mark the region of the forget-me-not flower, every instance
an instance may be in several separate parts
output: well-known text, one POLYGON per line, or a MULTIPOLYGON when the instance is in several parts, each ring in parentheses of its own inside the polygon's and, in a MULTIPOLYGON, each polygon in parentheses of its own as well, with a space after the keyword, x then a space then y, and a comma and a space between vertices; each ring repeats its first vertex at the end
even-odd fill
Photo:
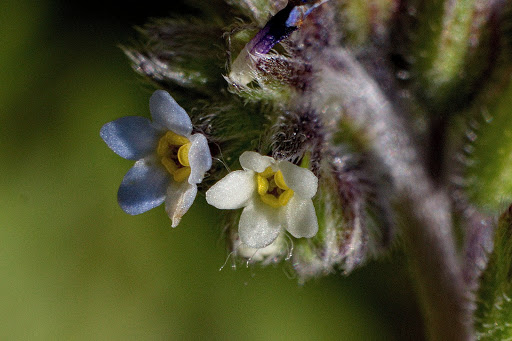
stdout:
POLYGON ((309 238, 315 236, 318 230, 318 224, 314 206, 311 199, 316 193, 319 179, 309 170, 298 166, 286 161, 277 161, 271 157, 261 155, 255 152, 244 152, 240 157, 240 164, 244 170, 232 172, 219 181, 206 192, 206 199, 209 204, 221 209, 236 209, 244 207, 239 222, 239 235, 242 242, 249 247, 257 249, 270 245, 279 235, 282 229, 286 229, 291 235, 297 238, 305 237, 309 238))
POLYGON ((134 215, 140 214, 160 205, 165 201, 166 210, 172 221, 172 226, 176 228, 182 216, 188 211, 197 194, 197 184, 202 182, 205 172, 210 169, 212 160, 207 141, 204 135, 197 133, 192 135, 192 123, 187 113, 166 91, 156 90, 150 98, 150 110, 153 121, 141 116, 127 116, 108 123, 101 128, 100 135, 107 145, 117 154, 126 159, 137 160, 135 164, 126 174, 118 190, 118 201, 120 206, 126 213, 134 215))

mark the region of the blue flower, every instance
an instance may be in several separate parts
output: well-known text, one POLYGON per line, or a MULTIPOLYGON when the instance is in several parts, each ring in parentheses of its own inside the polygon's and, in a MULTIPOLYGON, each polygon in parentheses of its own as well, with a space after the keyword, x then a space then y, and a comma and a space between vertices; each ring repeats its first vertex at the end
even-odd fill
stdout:
POLYGON ((107 145, 117 154, 125 159, 136 160, 135 164, 126 174, 118 190, 118 203, 125 212, 132 215, 140 214, 160 205, 165 202, 165 208, 172 222, 173 228, 177 226, 181 218, 188 210, 192 204, 197 194, 197 184, 202 182, 205 172, 210 169, 212 160, 207 141, 204 135, 197 133, 192 135, 192 123, 187 113, 166 91, 156 90, 150 98, 150 110, 153 121, 141 116, 127 116, 108 123, 101 128, 100 135, 107 145))

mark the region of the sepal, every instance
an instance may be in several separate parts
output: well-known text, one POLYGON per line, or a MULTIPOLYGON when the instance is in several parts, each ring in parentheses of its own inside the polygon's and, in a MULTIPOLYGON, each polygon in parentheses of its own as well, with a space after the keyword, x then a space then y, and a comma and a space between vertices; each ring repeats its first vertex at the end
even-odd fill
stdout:
POLYGON ((512 82, 509 82, 508 87, 501 93, 499 97, 486 107, 482 107, 478 112, 480 118, 472 121, 466 134, 467 142, 463 159, 466 169, 463 184, 470 201, 486 212, 495 214, 500 211, 505 203, 512 202, 512 173, 510 168, 512 151, 512 117, 509 112, 512 104, 512 82))
POLYGON ((498 223, 494 239, 494 250, 490 255, 487 267, 483 272, 481 277, 477 294, 477 308, 475 312, 476 329, 479 340, 504 340, 512 338, 512 205, 500 217, 498 223))

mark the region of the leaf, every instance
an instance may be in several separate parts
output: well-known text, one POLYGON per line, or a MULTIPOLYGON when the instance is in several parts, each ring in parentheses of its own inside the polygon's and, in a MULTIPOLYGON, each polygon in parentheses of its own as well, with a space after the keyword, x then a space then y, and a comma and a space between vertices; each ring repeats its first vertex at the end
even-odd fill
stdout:
POLYGON ((494 241, 494 250, 490 256, 487 268, 482 274, 480 282, 480 287, 477 294, 477 309, 475 313, 476 329, 479 340, 510 340, 512 337, 512 204, 505 213, 503 213, 499 220, 494 241))
POLYGON ((367 44, 373 39, 384 36, 388 33, 388 22, 394 13, 396 4, 393 0, 351 0, 342 2, 340 13, 343 19, 344 24, 342 28, 345 32, 347 43, 355 46, 367 44))
POLYGON ((484 119, 474 125, 473 129, 466 134, 470 143, 466 148, 469 152, 465 177, 466 192, 471 202, 488 212, 496 214, 497 210, 503 207, 503 203, 512 202, 512 159, 512 117, 511 113, 512 101, 512 81, 507 87, 491 104, 481 110, 483 115, 484 119))
POLYGON ((228 4, 236 8, 242 13, 250 18, 253 22, 257 23, 261 27, 267 22, 271 15, 273 15, 286 6, 286 1, 282 0, 271 1, 263 0, 228 0, 228 4))
POLYGON ((504 2, 491 1, 483 2, 473 0, 451 1, 434 0, 405 2, 401 7, 397 26, 394 31, 395 41, 405 41, 397 46, 403 50, 400 54, 409 64, 405 69, 412 80, 415 93, 425 107, 437 115, 450 114, 465 108, 488 81, 492 72, 502 64, 497 61, 504 48, 500 32, 504 21, 499 18, 504 2))
POLYGON ((159 19, 139 29, 140 34, 143 42, 133 47, 123 47, 125 52, 132 62, 134 70, 154 83, 167 88, 179 87, 189 93, 193 91, 199 94, 214 96, 225 83, 222 74, 224 70, 224 52, 222 48, 224 42, 222 38, 223 30, 217 25, 206 24, 196 20, 165 20, 159 19))

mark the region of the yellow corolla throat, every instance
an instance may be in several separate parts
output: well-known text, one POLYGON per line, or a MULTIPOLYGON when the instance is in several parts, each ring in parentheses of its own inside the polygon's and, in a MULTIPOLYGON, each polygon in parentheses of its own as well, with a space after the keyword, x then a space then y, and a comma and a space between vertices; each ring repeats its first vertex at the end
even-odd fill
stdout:
POLYGON ((262 201, 263 202, 271 207, 278 208, 286 205, 295 193, 286 184, 281 171, 274 172, 271 167, 267 167, 264 172, 258 173, 256 174, 257 188, 258 193, 262 201))
POLYGON ((157 154, 160 158, 161 162, 166 169, 173 177, 175 181, 180 182, 187 180, 191 172, 188 156, 191 144, 188 138, 177 134, 169 130, 164 136, 160 138, 157 148, 157 154))

